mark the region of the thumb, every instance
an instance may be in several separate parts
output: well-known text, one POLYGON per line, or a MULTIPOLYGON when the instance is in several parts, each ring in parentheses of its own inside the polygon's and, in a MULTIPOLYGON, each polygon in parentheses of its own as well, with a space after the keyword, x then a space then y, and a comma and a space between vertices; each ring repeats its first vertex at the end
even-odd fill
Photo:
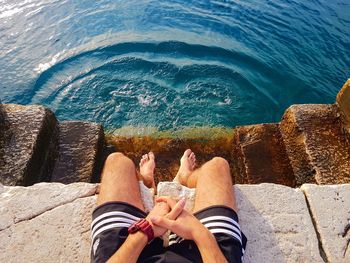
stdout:
POLYGON ((155 217, 151 217, 151 219, 150 219, 152 223, 161 227, 165 228, 169 230, 172 230, 173 224, 174 226, 174 221, 166 218, 165 217, 153 216, 155 217))

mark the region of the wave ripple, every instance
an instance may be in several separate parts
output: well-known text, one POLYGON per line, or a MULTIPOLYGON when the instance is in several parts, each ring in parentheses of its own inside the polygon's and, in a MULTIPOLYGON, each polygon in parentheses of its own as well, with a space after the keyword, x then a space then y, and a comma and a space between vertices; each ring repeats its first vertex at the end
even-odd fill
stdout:
POLYGON ((344 0, 327 1, 321 0, 303 2, 282 0, 271 1, 257 1, 253 4, 248 1, 187 1, 183 0, 169 1, 127 1, 103 0, 99 1, 5 0, 0 7, 0 97, 4 103, 43 104, 53 109, 60 120, 71 119, 89 120, 103 123, 108 128, 127 126, 154 126, 161 130, 194 125, 217 125, 229 127, 246 124, 278 121, 286 108, 295 103, 332 103, 339 88, 350 73, 350 4, 344 0))

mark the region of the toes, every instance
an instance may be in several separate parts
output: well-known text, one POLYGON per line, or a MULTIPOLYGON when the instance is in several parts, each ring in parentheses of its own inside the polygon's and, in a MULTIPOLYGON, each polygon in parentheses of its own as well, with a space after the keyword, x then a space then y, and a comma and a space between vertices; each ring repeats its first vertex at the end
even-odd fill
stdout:
POLYGON ((192 152, 191 149, 187 149, 184 153, 183 156, 188 158, 192 152))
POLYGON ((144 160, 143 156, 139 163, 139 166, 142 166, 145 162, 145 158, 144 160))
POLYGON ((141 159, 139 163, 140 167, 141 166, 147 161, 147 154, 144 154, 141 159))
POLYGON ((189 158, 189 159, 191 163, 192 169, 195 167, 196 162, 196 158, 194 153, 192 153, 189 158))
POLYGON ((192 151, 191 154, 190 153, 189 157, 191 160, 196 157, 195 156, 195 155, 192 151))
POLYGON ((149 152, 148 155, 148 156, 150 160, 154 160, 155 158, 155 156, 153 152, 149 152))

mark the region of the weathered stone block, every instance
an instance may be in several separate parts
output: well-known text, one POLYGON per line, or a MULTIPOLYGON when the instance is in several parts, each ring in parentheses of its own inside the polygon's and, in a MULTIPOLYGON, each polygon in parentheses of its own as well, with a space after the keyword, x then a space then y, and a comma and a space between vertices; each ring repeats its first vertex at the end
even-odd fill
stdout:
POLYGON ((102 168, 104 141, 104 134, 102 126, 94 123, 75 121, 68 121, 59 123, 59 154, 54 169, 51 180, 54 182, 68 183, 77 182, 86 182, 97 181, 93 179, 99 177, 102 168))
POLYGON ((282 119, 280 126, 282 134, 298 185, 305 183, 332 184, 350 183, 350 146, 341 121, 338 107, 335 105, 320 105, 310 104, 308 105, 293 105, 286 111, 282 119))
MULTIPOLYGON (((90 232, 91 217, 92 211, 96 206, 96 194, 98 184, 76 183, 66 185, 59 183, 40 183, 27 187, 9 187, 0 185, 0 262, 89 262, 91 241, 90 232)), ((145 198, 151 198, 151 193, 145 193, 145 198)), ((145 205, 153 200, 143 200, 145 205)))
POLYGON ((81 198, 94 195, 97 190, 97 184, 76 183, 67 185, 56 183, 41 183, 28 187, 15 186, 15 187, 3 186, 0 192, 0 231, 9 227, 14 224, 31 219, 45 212, 54 208, 71 202, 79 198, 81 198))
POLYGON ((350 184, 324 186, 320 186, 309 184, 304 184, 300 189, 305 193, 319 237, 324 254, 325 254, 326 262, 335 263, 345 263, 350 262, 350 188, 350 184))
POLYGON ((266 182, 276 183, 291 186, 295 186, 295 179, 285 147, 279 128, 279 124, 262 124, 260 125, 256 125, 244 126, 236 128, 234 137, 233 148, 234 161, 233 163, 236 170, 235 177, 235 183, 243 183, 252 184, 266 182))
POLYGON ((347 130, 350 135, 350 79, 348 79, 339 92, 337 96, 336 101, 339 107, 342 114, 343 122, 344 126, 347 130))
POLYGON ((90 248, 90 233, 91 215, 92 211, 95 206, 96 199, 95 195, 90 197, 80 198, 47 211, 29 220, 23 221, 13 225, 5 230, 0 231, 0 262, 89 262, 90 256, 89 250, 90 248))
POLYGON ((2 108, 4 119, 0 135, 0 183, 7 185, 30 185, 36 182, 43 181, 47 181, 50 179, 51 171, 57 153, 55 150, 57 135, 56 133, 57 123, 55 116, 50 110, 41 106, 25 106, 10 104, 4 104, 2 108))
MULTIPOLYGON (((244 263, 269 262, 283 262, 287 263, 302 262, 323 262, 318 249, 318 242, 304 196, 300 189, 295 189, 280 185, 272 184, 261 184, 259 185, 236 185, 234 186, 238 208, 238 212, 241 228, 248 238, 248 242, 245 255, 243 261, 244 263)), ((160 195, 179 196, 188 196, 187 208, 192 210, 194 202, 195 190, 180 186, 176 183, 167 182, 158 185, 158 191, 160 195)))

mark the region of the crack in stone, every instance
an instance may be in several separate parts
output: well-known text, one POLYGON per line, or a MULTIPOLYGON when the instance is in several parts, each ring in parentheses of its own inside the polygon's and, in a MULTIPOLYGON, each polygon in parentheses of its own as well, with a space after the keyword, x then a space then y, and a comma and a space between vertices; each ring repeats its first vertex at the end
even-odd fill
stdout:
POLYGON ((350 223, 346 225, 344 229, 344 232, 342 233, 342 237, 345 237, 349 231, 350 229, 350 223))
POLYGON ((1 232, 10 228, 15 225, 20 223, 24 221, 29 221, 33 219, 46 213, 47 212, 52 211, 52 210, 62 206, 66 205, 75 201, 79 199, 82 199, 94 196, 96 193, 96 189, 95 191, 92 195, 82 196, 76 198, 60 204, 42 212, 27 218, 17 221, 5 228, 0 230, 0 232, 1 232))
POLYGON ((350 239, 348 240, 347 241, 347 245, 346 246, 343 254, 343 258, 345 258, 345 256, 350 244, 350 239))
MULTIPOLYGON (((343 231, 342 236, 344 238, 346 236, 350 229, 350 224, 347 224, 344 229, 344 233, 343 231)), ((347 243, 344 250, 343 257, 344 259, 345 257, 345 256, 350 244, 350 238, 349 240, 348 238, 347 243)))
POLYGON ((319 253, 324 262, 329 263, 329 261, 323 247, 321 240, 321 236, 317 228, 316 221, 311 210, 311 207, 309 201, 305 192, 303 191, 302 191, 304 195, 308 210, 313 226, 317 237, 319 250, 319 253))

